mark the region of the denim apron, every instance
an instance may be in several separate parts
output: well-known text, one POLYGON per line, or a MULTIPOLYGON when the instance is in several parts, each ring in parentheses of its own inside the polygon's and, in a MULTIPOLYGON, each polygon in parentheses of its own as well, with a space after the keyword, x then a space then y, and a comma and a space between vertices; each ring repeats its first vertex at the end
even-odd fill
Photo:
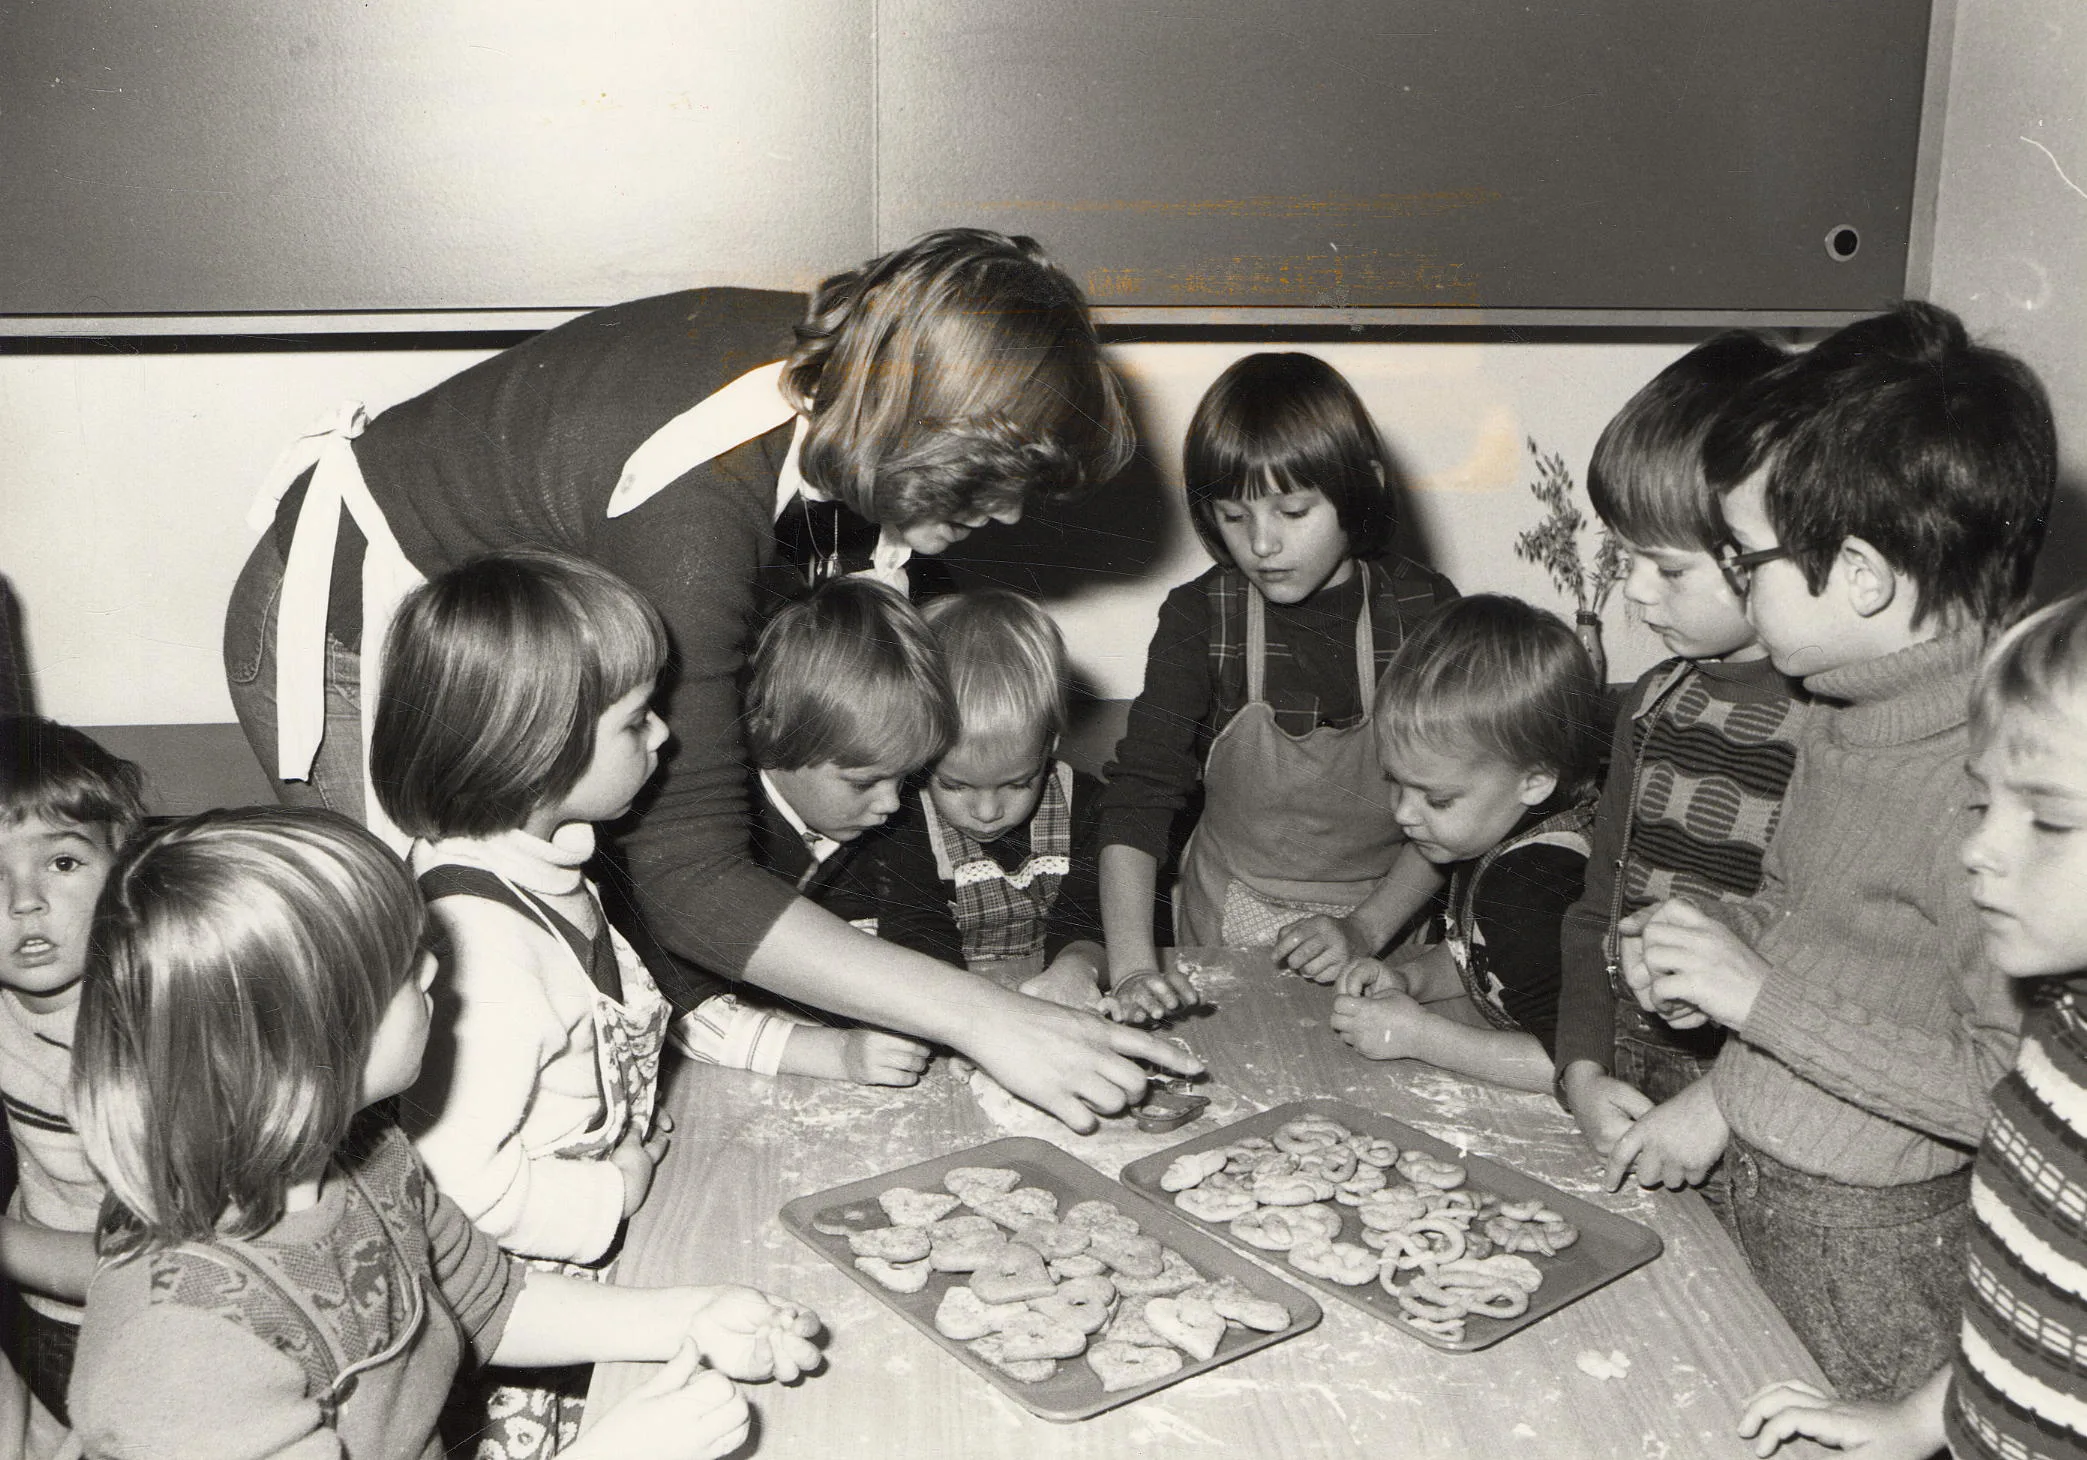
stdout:
POLYGON ((1247 594, 1247 701, 1213 740, 1203 769, 1204 811, 1183 857, 1175 895, 1175 933, 1181 946, 1267 946, 1292 921, 1317 913, 1344 915, 1362 902, 1390 870, 1404 838, 1394 818, 1397 791, 1381 770, 1370 712, 1376 685, 1368 566, 1356 564, 1362 579, 1362 603, 1355 629, 1355 672, 1363 717, 1349 728, 1320 727, 1298 737, 1281 730, 1265 697, 1266 606, 1258 590, 1247 594))

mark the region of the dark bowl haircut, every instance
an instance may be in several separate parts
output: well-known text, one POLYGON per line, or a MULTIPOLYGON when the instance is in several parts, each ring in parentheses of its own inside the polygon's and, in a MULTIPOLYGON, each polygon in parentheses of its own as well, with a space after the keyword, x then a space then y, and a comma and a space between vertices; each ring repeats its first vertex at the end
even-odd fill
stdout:
POLYGON ((1321 359, 1298 351, 1247 355, 1229 366, 1205 393, 1195 410, 1184 445, 1184 479, 1193 522, 1204 544, 1218 563, 1233 564, 1216 522, 1216 503, 1316 488, 1334 508, 1353 557, 1376 558, 1392 549, 1395 515, 1385 448, 1367 409, 1345 377, 1321 359))

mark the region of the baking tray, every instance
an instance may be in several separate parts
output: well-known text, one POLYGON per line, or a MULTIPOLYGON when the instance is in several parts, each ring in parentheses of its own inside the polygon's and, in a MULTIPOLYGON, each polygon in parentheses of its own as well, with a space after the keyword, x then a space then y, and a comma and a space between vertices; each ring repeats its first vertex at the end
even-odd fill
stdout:
POLYGON ((1055 1423, 1085 1419, 1312 1329, 1324 1314, 1310 1295, 1198 1231, 1168 1206, 1156 1207, 1045 1141, 1013 1136, 791 1200, 779 1212, 783 1225, 847 1276, 926 1335, 928 1339, 1030 1412, 1055 1423), (874 1210, 876 1194, 896 1186, 940 1192, 943 1174, 958 1166, 1003 1166, 1020 1171, 1024 1184, 1044 1188, 1059 1197, 1061 1211, 1084 1199, 1112 1200, 1148 1234, 1179 1253, 1209 1279, 1236 1277, 1259 1297, 1280 1302, 1293 1316, 1289 1327, 1268 1333, 1229 1328, 1214 1357, 1202 1362, 1185 1355, 1183 1367, 1167 1377, 1110 1394, 1081 1357, 1060 1361, 1055 1376, 1036 1385, 1016 1381, 934 1327, 933 1318, 944 1292, 968 1275, 934 1273, 922 1293, 903 1294, 887 1289, 856 1267, 846 1237, 817 1232, 812 1221, 825 1210, 865 1202, 874 1210))
MULTIPOLYGON (((1475 1351, 1494 1344, 1656 1258, 1663 1249, 1662 1239, 1646 1226, 1567 1195, 1542 1181, 1481 1156, 1460 1154, 1455 1148, 1397 1120, 1338 1100, 1313 1100, 1282 1105, 1130 1163, 1122 1170, 1123 1183, 1182 1218, 1269 1263, 1282 1263, 1284 1272, 1390 1324, 1415 1338, 1451 1352, 1475 1351), (1290 1268, 1281 1252, 1263 1252, 1239 1242, 1224 1223, 1205 1223, 1174 1205, 1174 1194, 1162 1190, 1159 1178, 1180 1154, 1231 1144, 1249 1135, 1271 1136, 1277 1128, 1306 1115, 1330 1118, 1358 1134, 1382 1137, 1403 1150, 1418 1150, 1465 1166, 1468 1185, 1510 1201, 1539 1200, 1579 1228, 1580 1241, 1553 1257, 1532 1257, 1545 1277, 1524 1313, 1510 1320, 1467 1315, 1463 1340, 1441 1339, 1404 1323, 1397 1301, 1376 1282, 1351 1288, 1290 1268)), ((1334 1206, 1344 1220, 1338 1240, 1359 1244, 1362 1227, 1354 1207, 1334 1206)))

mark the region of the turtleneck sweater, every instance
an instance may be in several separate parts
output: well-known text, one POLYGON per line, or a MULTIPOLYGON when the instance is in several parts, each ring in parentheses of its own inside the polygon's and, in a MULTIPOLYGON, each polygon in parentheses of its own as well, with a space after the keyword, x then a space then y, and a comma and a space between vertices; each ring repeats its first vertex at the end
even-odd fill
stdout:
POLYGON ((2012 1064, 2022 1012, 2014 988, 1986 959, 1959 847, 1970 826, 1965 777, 1969 695, 1984 636, 1967 630, 1809 677, 1805 687, 1822 703, 1805 724, 1780 825, 1766 853, 1762 893, 1748 902, 1709 909, 1743 935, 1771 968, 1743 1026, 1725 1046, 1714 1076, 1719 1105, 1735 1135, 1789 1165, 1854 1186, 1895 1186, 1946 1174, 1968 1165, 1991 1110, 1990 1091, 2012 1064))

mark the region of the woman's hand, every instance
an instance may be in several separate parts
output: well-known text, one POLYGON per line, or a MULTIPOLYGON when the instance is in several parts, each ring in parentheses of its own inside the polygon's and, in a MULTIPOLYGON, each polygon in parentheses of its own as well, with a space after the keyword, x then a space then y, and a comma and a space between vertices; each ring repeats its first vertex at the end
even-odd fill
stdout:
POLYGON ((732 1378, 749 1382, 773 1378, 785 1384, 820 1366, 821 1352, 811 1341, 821 1330, 820 1318, 810 1310, 746 1286, 722 1285, 695 1290, 695 1303, 687 1324, 686 1336, 709 1363, 732 1378))
POLYGON ((1077 1133, 1090 1133, 1099 1126, 1095 1113, 1113 1114, 1136 1102, 1146 1089, 1147 1073, 1136 1060, 1188 1077, 1202 1073, 1201 1062, 1174 1044, 1142 1031, 1042 1001, 1012 996, 1020 1006, 981 1020, 960 1046, 963 1052, 1014 1094, 1047 1111, 1077 1133))

